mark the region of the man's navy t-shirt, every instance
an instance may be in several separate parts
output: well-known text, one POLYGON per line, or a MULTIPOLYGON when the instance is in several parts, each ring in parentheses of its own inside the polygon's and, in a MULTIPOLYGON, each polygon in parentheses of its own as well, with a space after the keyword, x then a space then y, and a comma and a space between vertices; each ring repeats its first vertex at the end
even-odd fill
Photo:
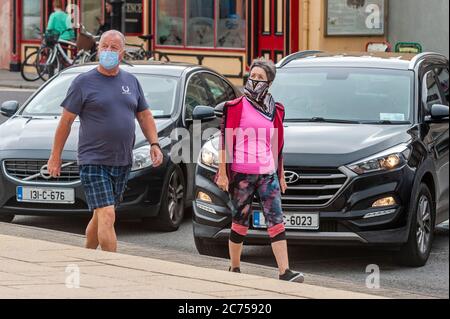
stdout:
POLYGON ((132 164, 132 153, 135 141, 135 123, 136 113, 142 112, 148 108, 143 91, 136 77, 121 69, 117 76, 106 76, 102 74, 96 68, 76 77, 69 89, 66 97, 61 106, 70 112, 78 115, 81 123, 79 132, 78 165, 93 165, 126 166, 132 164))

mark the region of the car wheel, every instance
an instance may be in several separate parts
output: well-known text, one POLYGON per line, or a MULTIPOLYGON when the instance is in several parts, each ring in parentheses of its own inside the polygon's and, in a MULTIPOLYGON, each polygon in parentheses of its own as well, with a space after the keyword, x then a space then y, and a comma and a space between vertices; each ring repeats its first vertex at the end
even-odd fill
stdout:
POLYGON ((425 184, 421 184, 416 200, 411 212, 412 216, 411 227, 408 241, 401 249, 399 259, 401 265, 413 267, 422 267, 427 263, 431 250, 434 237, 435 221, 435 208, 433 202, 433 198, 429 189, 425 184))
POLYGON ((0 222, 7 223, 11 223, 13 220, 15 216, 13 215, 0 215, 0 222))
POLYGON ((229 253, 228 246, 227 244, 210 241, 206 239, 203 239, 195 237, 194 238, 195 245, 199 253, 202 255, 210 256, 222 258, 229 258, 229 253))
POLYGON ((186 186, 182 170, 178 166, 174 166, 168 173, 162 195, 161 206, 159 214, 157 218, 143 218, 144 225, 148 224, 149 227, 168 232, 172 232, 178 230, 183 220, 184 215, 186 192, 186 186))

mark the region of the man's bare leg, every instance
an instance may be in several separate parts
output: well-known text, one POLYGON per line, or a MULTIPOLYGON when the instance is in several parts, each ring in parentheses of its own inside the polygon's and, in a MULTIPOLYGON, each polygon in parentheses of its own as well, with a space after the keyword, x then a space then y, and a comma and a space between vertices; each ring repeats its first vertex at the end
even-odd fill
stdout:
POLYGON ((90 221, 86 229, 86 243, 85 247, 88 249, 92 249, 96 250, 97 249, 99 245, 98 234, 98 217, 96 211, 94 211, 93 216, 90 221))
POLYGON ((98 237, 99 243, 103 251, 116 252, 117 250, 117 239, 114 227, 115 221, 115 209, 113 205, 108 207, 102 208, 96 210, 97 215, 98 219, 98 237))

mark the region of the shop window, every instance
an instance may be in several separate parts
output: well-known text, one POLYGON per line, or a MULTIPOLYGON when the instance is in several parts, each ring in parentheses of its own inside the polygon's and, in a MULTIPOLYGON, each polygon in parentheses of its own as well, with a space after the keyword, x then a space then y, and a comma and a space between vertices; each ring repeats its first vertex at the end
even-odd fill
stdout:
POLYGON ((156 13, 157 21, 156 25, 157 45, 166 46, 177 46, 185 48, 218 48, 245 49, 246 40, 246 0, 156 0, 156 13))
POLYGON ((27 40, 39 40, 41 37, 41 18, 42 12, 41 1, 31 0, 23 0, 22 5, 23 15, 22 19, 23 23, 22 28, 22 39, 27 40))
POLYGON ((276 34, 279 35, 283 35, 284 33, 284 1, 282 0, 276 0, 275 7, 275 14, 276 34))
POLYGON ((271 0, 264 0, 263 7, 263 33, 266 34, 271 34, 271 0))
POLYGON ((81 3, 82 23, 89 32, 96 34, 100 26, 100 22, 103 18, 102 6, 100 0, 83 0, 81 3))
POLYGON ((144 15, 143 17, 144 11, 143 0, 127 0, 125 4, 125 31, 127 35, 141 35, 143 32, 143 25, 144 15))
POLYGON ((232 48, 245 48, 246 21, 245 0, 219 0, 219 15, 217 23, 217 47, 232 48))
POLYGON ((187 42, 187 46, 202 47, 214 47, 214 1, 208 0, 188 0, 187 15, 187 33, 188 37, 187 42))
POLYGON ((185 0, 157 0, 157 42, 159 45, 174 46, 184 46, 184 24, 185 4, 185 0))

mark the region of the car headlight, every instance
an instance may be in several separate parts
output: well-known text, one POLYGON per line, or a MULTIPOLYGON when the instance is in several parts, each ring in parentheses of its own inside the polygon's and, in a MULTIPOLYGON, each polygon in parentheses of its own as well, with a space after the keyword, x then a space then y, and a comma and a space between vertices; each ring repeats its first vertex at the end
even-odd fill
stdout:
POLYGON ((151 166, 153 163, 150 156, 150 145, 146 145, 146 146, 141 147, 133 151, 133 162, 132 169, 130 170, 135 171, 140 170, 151 166))
POLYGON ((219 160, 218 143, 218 139, 213 139, 206 142, 201 150, 200 159, 201 164, 205 165, 205 166, 217 169, 219 165, 219 160))
POLYGON ((363 174, 375 172, 380 171, 387 171, 403 167, 408 162, 411 152, 410 148, 408 144, 402 144, 357 162, 349 165, 348 166, 351 170, 358 174, 363 174))

